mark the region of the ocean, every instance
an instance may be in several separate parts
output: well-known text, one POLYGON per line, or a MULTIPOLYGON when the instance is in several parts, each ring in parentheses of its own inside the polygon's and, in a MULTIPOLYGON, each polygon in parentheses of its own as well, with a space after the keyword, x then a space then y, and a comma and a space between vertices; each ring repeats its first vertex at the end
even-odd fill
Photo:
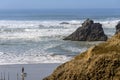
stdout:
POLYGON ((29 64, 48 63, 63 63, 71 59, 78 54, 86 50, 91 46, 98 44, 99 42, 93 41, 95 42, 77 41, 64 41, 63 38, 64 38, 73 32, 79 27, 80 27, 83 22, 88 18, 92 19, 96 22, 98 22, 102 24, 105 32, 110 38, 115 32, 115 26, 120 20, 120 9, 64 9, 59 9, 57 10, 0 10, 0 65, 9 64, 29 64), (59 24, 63 22, 66 22, 70 24, 59 24))

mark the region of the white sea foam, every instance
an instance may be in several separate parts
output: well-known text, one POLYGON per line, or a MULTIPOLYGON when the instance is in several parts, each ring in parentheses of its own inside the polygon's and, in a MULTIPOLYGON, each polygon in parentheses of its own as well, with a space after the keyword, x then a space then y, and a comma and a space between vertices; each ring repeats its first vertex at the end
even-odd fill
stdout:
MULTIPOLYGON (((2 21, 1 19, 0 24, 0 39, 17 39, 15 38, 20 39, 33 39, 42 37, 47 36, 53 37, 60 36, 66 36, 70 34, 78 28, 82 24, 83 20, 79 21, 80 20, 63 21, 13 21, 15 20, 11 21, 13 20, 9 21, 10 20, 6 21, 2 21), (62 22, 67 22, 70 24, 59 24, 62 22)), ((118 20, 108 20, 104 21, 99 21, 102 25, 103 23, 103 27, 106 28, 115 28, 115 25, 120 21, 118 20)), ((96 22, 98 22, 97 20, 96 22)))
POLYGON ((63 25, 59 24, 63 21, 0 21, 0 39, 22 39, 20 38, 25 39, 33 39, 42 37, 46 36, 55 37, 53 36, 67 35, 69 34, 78 27, 80 26, 79 22, 75 21, 77 22, 73 21, 67 21, 71 23, 67 25, 63 25), (72 25, 73 23, 75 24, 76 22, 76 25, 72 25))
POLYGON ((52 54, 47 55, 43 54, 45 55, 41 54, 37 55, 39 54, 31 54, 27 55, 29 54, 19 55, 11 53, 8 53, 10 54, 0 52, 0 65, 7 64, 27 64, 42 63, 63 63, 71 59, 71 57, 69 57, 62 55, 50 55, 52 54))
POLYGON ((115 27, 120 20, 120 19, 117 19, 113 20, 107 20, 99 21, 95 21, 102 24, 104 28, 115 28, 115 27))
MULTIPOLYGON (((86 45, 90 43, 78 43, 66 42, 60 41, 66 36, 67 36, 77 29, 79 27, 80 27, 83 22, 83 20, 78 21, 80 20, 62 21, 23 21, 5 20, 1 20, 0 23, 0 65, 5 64, 20 64, 45 63, 62 63, 67 61, 71 59, 73 57, 69 55, 74 55, 74 52, 75 53, 79 53, 85 51, 88 47, 86 45), (63 22, 67 22, 70 24, 59 24, 63 22), (69 54, 69 53, 73 53, 73 54, 69 54), (60 51, 62 52, 59 52, 60 51)), ((113 36, 114 32, 113 28, 115 28, 115 25, 119 22, 119 18, 118 20, 111 20, 97 21, 97 20, 94 22, 99 22, 102 24, 106 34, 111 36, 112 34, 113 36)))

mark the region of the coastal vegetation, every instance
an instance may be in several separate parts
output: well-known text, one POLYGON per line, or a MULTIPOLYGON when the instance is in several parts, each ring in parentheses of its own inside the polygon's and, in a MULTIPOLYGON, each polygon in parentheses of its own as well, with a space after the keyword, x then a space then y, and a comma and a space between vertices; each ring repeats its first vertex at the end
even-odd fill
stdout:
POLYGON ((54 72, 49 76, 43 79, 44 80, 120 80, 120 34, 119 32, 116 34, 111 38, 107 40, 107 41, 94 46, 93 46, 86 51, 82 53, 81 53, 73 58, 72 60, 63 64, 56 68, 54 72))

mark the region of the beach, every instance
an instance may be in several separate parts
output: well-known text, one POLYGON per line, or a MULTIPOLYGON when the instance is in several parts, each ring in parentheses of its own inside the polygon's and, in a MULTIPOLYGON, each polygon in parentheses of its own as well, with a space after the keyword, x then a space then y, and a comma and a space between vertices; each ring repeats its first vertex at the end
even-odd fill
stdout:
POLYGON ((51 74, 56 67, 60 65, 61 64, 56 63, 52 64, 47 63, 43 64, 42 63, 40 64, 21 64, 7 65, 0 65, 0 75, 1 73, 0 78, 1 80, 1 77, 4 78, 4 73, 5 75, 5 80, 8 80, 8 76, 9 78, 9 80, 23 80, 21 78, 22 67, 24 67, 24 72, 27 73, 27 77, 25 77, 25 80, 41 80, 45 77, 51 74))
POLYGON ((15 10, 6 12, 7 11, 3 11, 0 15, 0 65, 17 64, 30 64, 49 63, 63 63, 68 61, 75 56, 85 51, 90 47, 94 45, 98 44, 98 42, 74 41, 64 41, 63 39, 69 35, 73 32, 79 27, 81 26, 85 19, 89 18, 94 20, 95 23, 101 23, 105 33, 108 37, 111 37, 115 32, 115 25, 119 22, 120 16, 114 16, 114 13, 109 13, 114 11, 114 12, 118 11, 116 14, 119 14, 119 9, 118 10, 114 9, 102 10, 97 9, 83 10, 79 9, 73 10, 66 10, 62 9, 64 10, 44 10, 46 11, 38 10, 22 10, 19 12, 15 10), (92 12, 93 11, 101 11, 96 13, 92 12))
POLYGON ((120 14, 119 16, 120 10, 118 9, 89 9, 81 10, 83 9, 67 10, 61 10, 57 9, 59 10, 24 10, 16 11, 18 10, 8 11, 1 11, 0 18, 0 80, 2 76, 3 79, 5 74, 5 80, 8 80, 8 76, 10 80, 21 80, 21 77, 22 67, 24 67, 24 72, 27 73, 27 77, 25 77, 25 80, 41 80, 51 74, 55 69, 55 68, 61 64, 71 60, 74 57, 80 53, 84 52, 85 51, 92 46, 93 46, 102 42, 100 41, 90 41, 92 42, 86 41, 73 41, 67 40, 69 41, 62 40, 76 30, 77 28, 81 27, 83 22, 88 18, 92 19, 95 23, 99 23, 102 24, 103 29, 105 33, 109 38, 115 34, 115 28, 116 24, 120 21, 120 14))

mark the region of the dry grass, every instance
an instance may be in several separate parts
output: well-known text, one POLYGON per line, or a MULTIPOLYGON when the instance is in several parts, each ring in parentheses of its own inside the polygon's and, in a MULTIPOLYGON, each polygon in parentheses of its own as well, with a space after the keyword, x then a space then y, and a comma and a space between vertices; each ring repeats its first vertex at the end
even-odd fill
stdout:
POLYGON ((45 80, 120 80, 120 34, 118 34, 112 37, 112 38, 105 42, 100 44, 93 47, 92 47, 86 51, 78 55, 72 60, 68 62, 63 64, 56 69, 52 74, 44 79, 45 80))

